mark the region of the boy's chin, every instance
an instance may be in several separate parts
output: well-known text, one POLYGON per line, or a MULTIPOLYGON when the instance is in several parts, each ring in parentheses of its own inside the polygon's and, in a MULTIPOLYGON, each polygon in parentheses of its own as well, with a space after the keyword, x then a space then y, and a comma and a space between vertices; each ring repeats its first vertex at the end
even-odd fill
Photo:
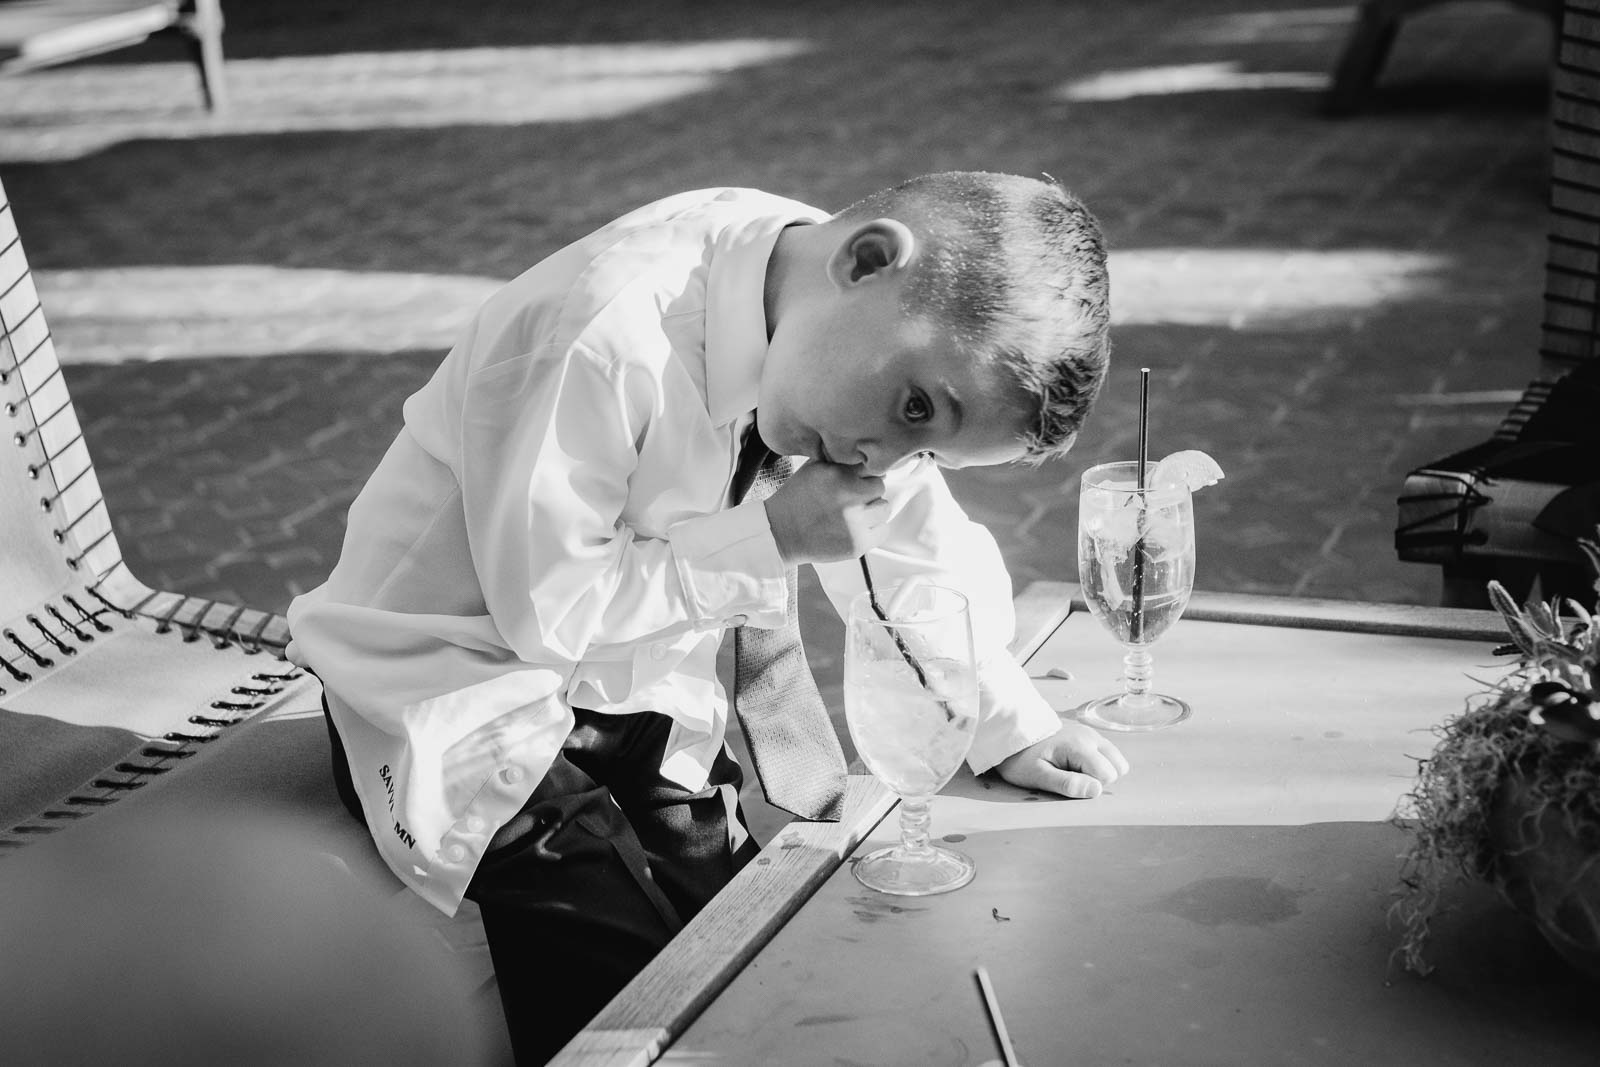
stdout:
POLYGON ((760 426, 762 439, 765 445, 774 452, 786 456, 803 456, 809 459, 818 459, 819 446, 815 437, 808 434, 799 434, 790 426, 780 425, 770 429, 765 426, 760 426))

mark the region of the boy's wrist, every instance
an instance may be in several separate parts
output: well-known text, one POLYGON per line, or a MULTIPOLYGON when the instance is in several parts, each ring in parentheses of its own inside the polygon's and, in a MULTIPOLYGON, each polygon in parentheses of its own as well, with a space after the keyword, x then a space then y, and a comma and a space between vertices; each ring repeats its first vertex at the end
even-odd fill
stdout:
POLYGON ((1060 718, 1016 662, 1008 657, 1006 661, 989 661, 980 667, 981 699, 983 710, 968 758, 969 765, 975 774, 991 769, 1007 758, 1055 734, 1060 725, 1060 718))
POLYGON ((748 501, 733 508, 676 522, 667 531, 689 618, 697 630, 712 630, 726 625, 734 616, 746 616, 749 624, 770 628, 781 624, 786 617, 788 568, 778 551, 762 505, 757 501, 748 501))

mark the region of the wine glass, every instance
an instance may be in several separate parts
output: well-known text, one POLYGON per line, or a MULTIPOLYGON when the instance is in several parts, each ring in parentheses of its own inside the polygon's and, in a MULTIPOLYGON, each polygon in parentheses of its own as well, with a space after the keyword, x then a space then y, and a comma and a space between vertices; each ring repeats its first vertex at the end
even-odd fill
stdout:
POLYGON ((1098 464, 1082 474, 1078 526, 1078 566, 1082 595, 1096 619, 1124 646, 1123 692, 1089 701, 1080 709, 1082 721, 1112 730, 1131 731, 1153 730, 1179 723, 1191 715, 1189 704, 1175 697, 1151 692, 1153 658, 1149 647, 1181 616, 1192 592, 1195 558, 1192 498, 1186 484, 1151 485, 1155 464, 1146 463, 1145 488, 1139 489, 1137 460, 1098 464))
POLYGON ((862 884, 887 894, 918 896, 947 892, 971 882, 977 868, 968 856, 930 843, 930 799, 950 780, 971 747, 978 718, 978 695, 974 647, 967 598, 956 590, 913 579, 886 594, 882 603, 871 591, 855 597, 848 612, 844 683, 847 726, 860 756, 875 776, 900 797, 900 843, 871 853, 854 864, 853 873, 862 884))

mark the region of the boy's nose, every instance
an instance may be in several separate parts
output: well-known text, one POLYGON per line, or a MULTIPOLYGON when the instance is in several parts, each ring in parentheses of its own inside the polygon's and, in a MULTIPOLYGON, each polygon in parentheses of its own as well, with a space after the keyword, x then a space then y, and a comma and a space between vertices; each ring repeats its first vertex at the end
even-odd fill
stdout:
POLYGON ((865 473, 875 477, 882 477, 910 456, 915 450, 909 446, 903 446, 890 442, 860 442, 858 449, 863 457, 862 465, 865 473))

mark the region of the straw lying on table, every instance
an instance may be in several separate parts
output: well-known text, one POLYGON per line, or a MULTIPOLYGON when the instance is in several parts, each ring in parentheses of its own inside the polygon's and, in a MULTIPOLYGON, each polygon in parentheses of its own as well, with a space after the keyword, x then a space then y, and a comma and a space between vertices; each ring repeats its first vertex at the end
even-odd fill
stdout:
POLYGON ((993 988, 986 967, 980 965, 975 973, 994 1032, 1006 1067, 1020 1067, 993 988))

